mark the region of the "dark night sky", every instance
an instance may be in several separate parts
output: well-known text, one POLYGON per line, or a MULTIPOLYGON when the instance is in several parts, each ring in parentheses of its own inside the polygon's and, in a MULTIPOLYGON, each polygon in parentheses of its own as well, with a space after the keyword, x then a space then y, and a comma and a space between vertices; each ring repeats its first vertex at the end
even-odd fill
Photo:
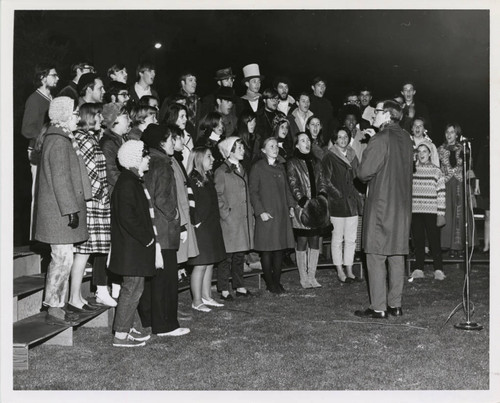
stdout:
MULTIPOLYGON (((322 75, 329 81, 326 95, 337 110, 347 92, 367 85, 373 89, 375 99, 388 98, 399 92, 402 80, 411 79, 416 83, 418 99, 426 103, 430 111, 434 130, 433 138, 438 145, 442 142, 445 123, 456 121, 461 124, 466 136, 475 138, 475 148, 489 133, 489 90, 490 16, 488 10, 261 10, 254 11, 214 10, 201 11, 137 10, 92 11, 88 10, 45 11, 19 10, 14 13, 14 129, 18 132, 25 99, 33 91, 31 80, 34 64, 43 61, 55 62, 61 76, 60 87, 70 79, 69 65, 84 58, 93 61, 99 73, 104 76, 108 67, 117 62, 125 63, 129 71, 129 83, 133 83, 135 67, 140 59, 153 60, 157 66, 156 86, 162 98, 177 92, 177 78, 184 69, 194 70, 198 77, 198 94, 203 96, 214 89, 213 75, 216 69, 231 66, 238 77, 235 86, 237 94, 243 94, 244 89, 240 82, 243 66, 249 63, 259 63, 262 74, 266 76, 261 89, 271 86, 274 75, 285 74, 292 79, 291 95, 310 88, 311 77, 322 75), (152 45, 157 41, 164 43, 161 50, 155 50, 152 45)), ((21 135, 15 134, 15 183, 25 183, 30 180, 29 165, 25 155, 26 145, 21 135)), ((28 186, 18 185, 15 190, 15 221, 21 221, 31 198, 28 186)), ((21 234, 16 242, 25 242, 21 234)))

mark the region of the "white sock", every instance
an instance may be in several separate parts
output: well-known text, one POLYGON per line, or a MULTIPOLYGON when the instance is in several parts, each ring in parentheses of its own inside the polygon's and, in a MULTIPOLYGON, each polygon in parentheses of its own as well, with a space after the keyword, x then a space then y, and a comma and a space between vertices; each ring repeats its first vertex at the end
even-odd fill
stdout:
POLYGON ((222 291, 222 293, 221 293, 223 297, 227 297, 229 295, 229 291, 222 291))
POLYGON ((237 288, 237 291, 241 293, 245 293, 247 292, 246 288, 242 287, 241 288, 237 288))
POLYGON ((121 340, 123 340, 127 337, 128 333, 126 332, 115 332, 115 337, 121 340))

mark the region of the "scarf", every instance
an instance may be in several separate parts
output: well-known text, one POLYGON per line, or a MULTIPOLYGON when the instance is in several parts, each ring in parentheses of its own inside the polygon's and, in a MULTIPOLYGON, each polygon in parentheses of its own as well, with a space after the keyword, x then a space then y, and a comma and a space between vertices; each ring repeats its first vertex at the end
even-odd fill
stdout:
POLYGON ((188 180, 188 175, 186 169, 182 163, 183 155, 181 151, 175 151, 173 156, 178 163, 185 178, 184 183, 186 187, 187 191, 188 200, 189 208, 189 213, 191 222, 194 222, 194 217, 195 201, 193 192, 188 180))
POLYGON ((148 201, 150 215, 152 223, 154 233, 155 237, 155 267, 158 269, 163 269, 164 264, 161 252, 161 247, 158 241, 158 233, 154 221, 155 216, 154 212, 154 208, 148 191, 144 185, 144 181, 140 181, 142 186, 146 197, 148 201))

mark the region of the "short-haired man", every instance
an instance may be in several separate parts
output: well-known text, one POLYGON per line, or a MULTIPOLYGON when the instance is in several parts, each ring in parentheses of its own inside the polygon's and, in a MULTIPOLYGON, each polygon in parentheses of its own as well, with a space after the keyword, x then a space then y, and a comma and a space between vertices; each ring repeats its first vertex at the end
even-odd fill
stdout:
POLYGON ((283 76, 279 76, 274 79, 273 84, 273 88, 278 92, 279 96, 279 101, 277 106, 277 110, 283 113, 288 116, 291 111, 296 108, 296 102, 294 98, 289 94, 290 81, 287 77, 283 76))
POLYGON ((38 161, 33 157, 33 151, 35 143, 41 132, 43 126, 48 120, 48 112, 52 96, 51 91, 58 85, 59 77, 54 66, 50 65, 41 65, 36 67, 33 81, 36 89, 26 100, 21 129, 21 134, 29 140, 28 149, 28 158, 30 162, 32 175, 32 191, 31 224, 33 216, 33 205, 35 194, 35 186, 38 161))
POLYGON ((265 107, 257 112, 256 125, 255 132, 259 135, 262 140, 272 136, 273 134, 273 122, 277 114, 278 114, 277 107, 279 100, 279 96, 276 90, 269 88, 265 89, 261 97, 261 98, 265 107))
POLYGON ((105 91, 104 98, 105 103, 116 103, 121 105, 126 106, 130 98, 128 86, 122 82, 118 81, 111 81, 107 87, 105 91))
POLYGON ((127 84, 127 80, 128 76, 127 70, 124 64, 114 64, 107 70, 107 75, 110 80, 111 81, 115 81, 120 82, 124 84, 127 84))
POLYGON ((424 118, 426 123, 426 128, 431 138, 432 127, 431 123, 430 116, 427 106, 423 103, 419 101, 414 98, 416 93, 416 88, 414 83, 410 81, 405 81, 402 86, 401 94, 402 94, 404 98, 403 115, 411 118, 405 120, 403 128, 409 133, 411 133, 412 126, 414 118, 418 116, 424 118))
POLYGON ((372 92, 368 87, 364 87, 360 89, 359 95, 360 107, 362 115, 362 119, 366 120, 371 125, 375 116, 375 108, 370 105, 372 98, 372 92))
POLYGON ((323 129, 323 134, 324 140, 328 143, 334 131, 339 125, 338 120, 334 117, 332 104, 328 99, 324 97, 327 87, 327 81, 322 77, 317 76, 313 79, 311 84, 311 88, 313 92, 310 96, 310 110, 320 119, 323 129))
POLYGON ((299 94, 297 102, 297 108, 292 111, 288 118, 290 125, 290 134, 294 145, 296 140, 298 133, 306 131, 306 123, 309 118, 315 114, 310 110, 310 94, 307 92, 303 92, 299 94))
POLYGON ((256 113, 264 109, 264 105, 261 101, 262 94, 259 93, 261 86, 261 82, 265 77, 260 74, 260 69, 258 64, 252 63, 254 64, 249 64, 243 67, 243 73, 244 77, 242 81, 247 88, 246 93, 240 98, 244 101, 241 104, 241 110, 237 110, 238 117, 244 109, 250 109, 256 113))
POLYGON ((147 95, 152 95, 159 98, 157 91, 152 87, 155 79, 156 72, 155 67, 152 63, 146 62, 142 62, 137 66, 136 73, 136 81, 133 86, 129 90, 130 102, 137 104, 142 96, 147 95))
POLYGON ((234 90, 229 87, 221 87, 215 95, 216 107, 214 109, 222 115, 222 119, 224 126, 224 134, 226 138, 227 138, 236 134, 237 126, 237 119, 235 114, 233 113, 234 109, 234 101, 235 97, 234 90))
POLYGON ((86 73, 80 77, 77 87, 78 93, 80 97, 78 103, 79 107, 84 103, 102 103, 104 97, 105 91, 103 82, 101 78, 94 73, 86 73))
POLYGON ((409 136, 398 124, 401 117, 401 107, 394 101, 377 102, 374 126, 382 129, 370 139, 358 169, 357 175, 360 180, 368 184, 368 188, 363 217, 363 244, 366 257, 369 281, 370 307, 363 311, 355 311, 356 316, 371 318, 387 318, 388 313, 394 316, 402 316, 401 302, 404 282, 404 259, 409 250, 409 240, 412 206, 413 145, 409 136))
POLYGON ((57 96, 67 96, 73 99, 76 105, 79 100, 79 96, 77 88, 77 85, 82 75, 89 73, 95 73, 94 67, 91 63, 85 62, 79 62, 71 66, 71 70, 73 75, 73 79, 59 92, 57 96))
POLYGON ((200 97, 196 94, 197 82, 197 77, 193 72, 187 71, 180 75, 178 82, 180 87, 179 94, 184 96, 186 99, 187 116, 188 120, 186 130, 191 133, 195 133, 195 128, 198 127, 199 122, 202 116, 201 113, 201 102, 200 97))

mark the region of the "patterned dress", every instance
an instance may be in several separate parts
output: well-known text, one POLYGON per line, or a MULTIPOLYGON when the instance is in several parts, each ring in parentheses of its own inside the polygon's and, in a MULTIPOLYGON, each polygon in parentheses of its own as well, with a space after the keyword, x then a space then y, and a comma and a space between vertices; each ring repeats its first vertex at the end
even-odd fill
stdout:
POLYGON ((89 235, 88 240, 80 244, 76 244, 74 248, 75 253, 89 254, 94 253, 108 253, 110 248, 111 215, 110 210, 110 201, 106 176, 106 160, 101 150, 97 139, 93 131, 77 130, 74 134, 74 139, 82 154, 90 181, 92 190, 92 199, 87 202, 87 224, 89 235))

